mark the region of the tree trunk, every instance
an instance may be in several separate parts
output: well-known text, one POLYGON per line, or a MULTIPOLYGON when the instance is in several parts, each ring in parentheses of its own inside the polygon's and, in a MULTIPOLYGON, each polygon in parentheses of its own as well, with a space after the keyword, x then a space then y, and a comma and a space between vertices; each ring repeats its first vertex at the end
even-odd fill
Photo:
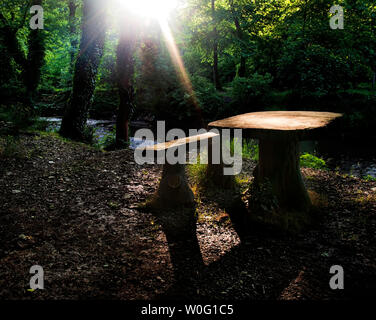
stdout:
MULTIPOLYGON (((45 50, 44 41, 44 30, 36 29, 30 31, 28 38, 28 53, 26 67, 24 71, 24 81, 26 88, 28 101, 32 102, 40 80, 41 73, 41 69, 44 63, 45 50)), ((31 5, 42 5, 42 0, 33 0, 31 5)))
MULTIPOLYGON (((45 48, 44 43, 44 30, 30 30, 28 37, 28 53, 26 57, 20 42, 17 38, 17 32, 25 25, 26 17, 29 8, 27 8, 20 23, 16 26, 8 24, 8 22, 0 12, 0 19, 4 24, 1 30, 5 46, 10 55, 14 60, 22 69, 22 76, 23 82, 26 88, 26 96, 27 102, 31 102, 39 83, 41 74, 41 69, 44 63, 45 48)), ((33 0, 30 5, 42 5, 43 0, 33 0)))
MULTIPOLYGON (((230 0, 230 5, 233 18, 236 30, 236 32, 239 42, 242 43, 243 39, 243 34, 238 17, 237 16, 234 5, 233 0, 230 0)), ((241 43, 240 50, 240 66, 238 72, 238 76, 241 77, 245 77, 246 71, 246 58, 242 55, 243 49, 242 50, 242 45, 241 43)))
POLYGON ((214 25, 213 32, 213 82, 215 85, 216 89, 220 90, 221 86, 219 78, 218 63, 218 34, 216 26, 215 7, 215 0, 211 0, 212 13, 213 25, 214 25))
POLYGON ((134 70, 134 50, 137 32, 136 27, 137 20, 128 14, 127 17, 121 25, 121 29, 120 38, 117 50, 117 68, 118 86, 120 101, 117 117, 116 130, 116 143, 119 148, 129 141, 128 130, 128 126, 130 117, 133 110, 134 90, 133 84, 134 70))
POLYGON ((246 71, 246 61, 245 57, 241 56, 240 65, 238 73, 239 77, 245 77, 246 71))
MULTIPOLYGON (((1 29, 1 33, 3 37, 5 47, 6 47, 10 55, 19 66, 24 69, 27 65, 27 61, 25 55, 17 38, 16 34, 19 28, 15 28, 7 24, 5 24, 1 29)), ((2 17, 1 13, 0 12, 0 17, 2 17)))
POLYGON ((83 8, 83 19, 81 41, 79 54, 75 66, 75 71, 73 81, 73 87, 70 100, 69 100, 62 123, 60 133, 64 136, 76 140, 83 140, 88 111, 92 100, 95 87, 97 72, 100 61, 103 54, 105 38, 105 13, 103 1, 99 0, 85 0, 83 8))

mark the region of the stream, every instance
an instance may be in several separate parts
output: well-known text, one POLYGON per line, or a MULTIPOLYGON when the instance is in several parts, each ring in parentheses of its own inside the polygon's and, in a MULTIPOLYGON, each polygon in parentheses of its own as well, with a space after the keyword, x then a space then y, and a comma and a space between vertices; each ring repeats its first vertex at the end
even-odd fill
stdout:
MULTIPOLYGON (((343 174, 353 175, 359 177, 364 177, 368 176, 376 178, 376 150, 347 144, 342 141, 337 141, 329 140, 327 141, 307 141, 301 142, 301 153, 308 152, 324 159, 328 167, 332 170, 336 170, 343 174)), ((112 133, 114 129, 115 121, 109 120, 100 120, 88 119, 87 124, 90 127, 94 128, 94 138, 95 142, 100 144, 106 136, 112 133)), ((54 131, 58 130, 61 124, 61 118, 57 117, 43 117, 39 119, 49 122, 47 129, 47 131, 54 131)), ((154 141, 144 141, 130 137, 130 148, 133 149, 137 148, 140 144, 154 144, 154 141)))

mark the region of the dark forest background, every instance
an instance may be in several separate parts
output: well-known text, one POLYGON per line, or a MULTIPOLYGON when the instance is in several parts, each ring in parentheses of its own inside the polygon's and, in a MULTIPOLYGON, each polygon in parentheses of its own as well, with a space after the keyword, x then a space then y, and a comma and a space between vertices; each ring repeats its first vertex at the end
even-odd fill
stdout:
POLYGON ((117 1, 39 0, 3 0, 0 7, 0 75, 1 116, 4 125, 9 119, 21 126, 27 124, 38 116, 64 116, 60 133, 68 138, 90 141, 90 130, 85 129, 87 117, 98 119, 109 119, 117 117, 117 145, 127 143, 129 121, 165 119, 170 126, 185 128, 200 126, 197 121, 199 115, 205 122, 240 113, 264 110, 321 110, 346 113, 341 123, 341 134, 368 143, 375 137, 376 101, 375 75, 376 69, 376 8, 374 0, 353 0, 337 1, 344 9, 344 30, 329 27, 330 11, 333 1, 327 0, 186 0, 170 15, 169 23, 194 90, 190 92, 181 82, 158 21, 129 14, 117 1), (31 30, 29 24, 31 18, 30 7, 35 4, 42 5, 44 10, 44 30, 31 30))

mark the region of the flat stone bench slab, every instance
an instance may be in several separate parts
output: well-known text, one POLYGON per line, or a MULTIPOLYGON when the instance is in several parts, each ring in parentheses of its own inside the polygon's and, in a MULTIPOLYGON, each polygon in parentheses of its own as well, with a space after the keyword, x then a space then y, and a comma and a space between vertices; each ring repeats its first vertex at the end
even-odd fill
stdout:
MULTIPOLYGON (((166 208, 182 206, 194 206, 194 195, 188 184, 185 171, 185 163, 170 164, 166 161, 163 167, 162 177, 157 191, 150 204, 152 207, 159 208, 166 208)), ((219 136, 219 134, 211 132, 197 135, 148 146, 136 148, 142 151, 154 151, 154 157, 159 152, 185 145, 205 140, 209 140, 215 137, 219 136)))
POLYGON ((174 140, 144 147, 142 150, 146 150, 159 151, 165 150, 183 145, 210 139, 220 135, 212 132, 206 132, 208 133, 188 137, 174 140))

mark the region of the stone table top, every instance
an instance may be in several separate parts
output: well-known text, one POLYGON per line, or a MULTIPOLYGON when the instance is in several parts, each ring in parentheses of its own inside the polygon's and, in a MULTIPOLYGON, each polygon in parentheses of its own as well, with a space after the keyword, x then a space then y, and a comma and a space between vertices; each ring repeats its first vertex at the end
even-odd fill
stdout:
POLYGON ((336 119, 343 115, 339 113, 306 111, 267 111, 265 112, 257 112, 242 114, 209 123, 209 127, 222 128, 232 128, 247 129, 256 137, 268 135, 268 133, 301 133, 327 126, 336 119))

